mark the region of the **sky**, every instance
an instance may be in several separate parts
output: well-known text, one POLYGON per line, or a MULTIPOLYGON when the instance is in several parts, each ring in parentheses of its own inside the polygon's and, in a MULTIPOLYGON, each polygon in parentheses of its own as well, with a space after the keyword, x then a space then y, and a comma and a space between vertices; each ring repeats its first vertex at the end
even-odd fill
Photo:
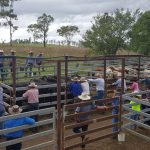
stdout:
MULTIPOLYGON (((79 34, 74 36, 73 40, 78 42, 78 41, 82 39, 82 37, 86 31, 86 30, 90 29, 91 25, 92 20, 93 22, 93 17, 99 14, 107 12, 112 12, 117 8, 121 8, 128 9, 134 11, 139 8, 141 9, 139 10, 145 11, 150 10, 150 0, 21 0, 19 1, 14 3, 14 11, 18 16, 18 20, 13 24, 19 27, 17 31, 15 31, 13 35, 13 39, 26 39, 30 37, 32 38, 32 34, 27 33, 27 26, 31 24, 36 23, 37 18, 43 14, 44 12, 48 15, 50 15, 54 18, 54 22, 50 25, 48 35, 48 40, 64 40, 64 38, 59 36, 57 32, 57 28, 58 30, 61 26, 68 25, 75 25, 79 27, 80 32, 79 34)), ((9 29, 8 27, 4 28, 0 27, 0 42, 5 41, 5 42, 9 41, 9 29)))

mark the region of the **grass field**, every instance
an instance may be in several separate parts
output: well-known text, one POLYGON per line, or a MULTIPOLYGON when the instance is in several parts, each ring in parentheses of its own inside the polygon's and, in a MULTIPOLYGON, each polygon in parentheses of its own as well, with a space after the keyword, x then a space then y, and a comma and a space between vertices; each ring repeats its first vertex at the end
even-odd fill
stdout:
POLYGON ((8 44, 0 44, 0 49, 3 49, 5 53, 5 55, 9 55, 10 54, 10 50, 12 49, 16 51, 16 55, 19 56, 27 56, 29 51, 33 51, 36 56, 39 52, 43 52, 45 57, 57 57, 67 55, 81 57, 87 55, 88 55, 89 51, 88 49, 84 48, 69 47, 65 46, 48 45, 47 45, 46 49, 45 47, 44 49, 42 44, 17 44, 12 46, 12 47, 8 44))

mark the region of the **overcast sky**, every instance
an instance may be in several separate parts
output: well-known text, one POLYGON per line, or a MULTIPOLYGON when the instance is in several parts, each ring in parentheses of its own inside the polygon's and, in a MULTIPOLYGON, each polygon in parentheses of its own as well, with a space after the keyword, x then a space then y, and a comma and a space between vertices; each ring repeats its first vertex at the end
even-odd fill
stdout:
MULTIPOLYGON (((32 35, 27 32, 27 26, 33 23, 36 23, 37 17, 42 15, 44 13, 48 14, 54 17, 54 21, 51 25, 50 24, 48 37, 50 41, 52 39, 59 40, 64 39, 57 35, 57 29, 63 25, 76 25, 78 26, 80 30, 80 34, 75 36, 73 39, 77 41, 82 38, 82 36, 85 32, 85 31, 91 27, 91 21, 93 20, 93 16, 95 16, 100 13, 108 12, 112 12, 113 11, 117 8, 122 8, 126 9, 128 8, 133 11, 139 8, 144 11, 149 10, 150 10, 150 0, 20 0, 22 1, 15 2, 14 5, 14 10, 16 14, 17 12, 18 17, 18 21, 14 24, 19 26, 19 29, 14 33, 13 38, 14 39, 20 38, 21 39, 32 37, 32 35)), ((9 28, 0 28, 0 42, 5 40, 8 41, 9 39, 9 28)))

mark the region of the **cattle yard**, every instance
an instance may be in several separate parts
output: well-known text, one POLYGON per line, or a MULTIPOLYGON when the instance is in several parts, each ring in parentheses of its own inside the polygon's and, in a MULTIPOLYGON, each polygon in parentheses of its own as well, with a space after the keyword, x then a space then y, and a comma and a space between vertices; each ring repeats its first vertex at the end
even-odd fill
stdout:
MULTIPOLYGON (((50 58, 44 58, 41 66, 33 66, 31 70, 31 68, 26 68, 25 63, 25 57, 15 57, 5 56, 7 60, 4 67, 5 71, 1 75, 2 82, 1 85, 4 90, 4 101, 10 105, 17 104, 23 107, 25 111, 27 109, 26 102, 22 97, 22 95, 27 89, 29 82, 34 81, 38 86, 40 94, 39 98, 41 111, 35 111, 38 115, 42 115, 39 113, 43 113, 44 108, 56 108, 57 124, 56 131, 55 136, 56 134, 57 139, 53 138, 54 142, 46 142, 44 145, 40 144, 41 148, 51 143, 55 144, 54 150, 57 144, 57 150, 65 150, 72 149, 79 146, 84 143, 77 142, 70 145, 65 141, 76 138, 81 136, 81 134, 75 135, 66 135, 65 130, 73 128, 75 125, 72 121, 66 124, 66 120, 70 118, 75 116, 74 114, 66 115, 66 109, 73 108, 80 104, 72 104, 72 97, 68 89, 69 84, 73 76, 83 76, 89 78, 93 78, 95 73, 100 73, 103 75, 105 82, 105 97, 106 104, 111 102, 111 92, 113 88, 111 85, 116 80, 116 76, 119 71, 122 75, 122 79, 126 79, 127 85, 131 84, 134 77, 137 77, 139 81, 145 77, 145 75, 150 74, 150 57, 141 55, 122 55, 118 56, 114 56, 87 57, 75 57, 69 56, 50 58), (9 66, 9 60, 13 59, 13 63, 12 66, 9 66)), ((121 129, 122 117, 122 104, 123 100, 121 95, 120 99, 120 103, 118 107, 120 108, 118 115, 110 115, 110 113, 100 118, 96 118, 88 122, 88 124, 101 122, 109 120, 110 123, 101 127, 92 129, 85 133, 86 135, 100 131, 106 130, 106 134, 101 136, 97 136, 85 142, 85 144, 92 143, 92 142, 107 138, 119 133, 111 133, 110 130, 113 126, 117 126, 121 129), (120 118, 118 124, 112 124, 110 120, 114 117, 120 118)), ((90 84, 91 92, 91 96, 95 96, 95 87, 90 84)), ((45 120, 45 124, 41 124, 38 122, 35 126, 45 125, 47 123, 51 123, 52 120, 45 120)), ((122 89, 121 93, 124 94, 124 80, 122 80, 122 89)), ((55 122, 53 122, 53 127, 51 132, 55 130, 55 122)), ((147 90, 142 84, 141 86, 141 90, 147 90)), ((34 149, 38 147, 32 147, 24 149, 34 149)), ((109 106, 109 110, 111 110, 113 106, 109 106)), ((145 112, 146 117, 150 117, 145 112)), ((77 127, 82 124, 76 124, 77 127)), ((55 116, 53 113, 53 121, 55 116)), ((5 142, 3 146, 7 146, 5 142)), ((47 132, 44 131, 46 136, 47 132)), ((95 113, 94 111, 89 113, 95 113)), ((150 127, 145 127, 148 129, 150 127)), ((144 137, 145 139, 149 139, 144 137)))

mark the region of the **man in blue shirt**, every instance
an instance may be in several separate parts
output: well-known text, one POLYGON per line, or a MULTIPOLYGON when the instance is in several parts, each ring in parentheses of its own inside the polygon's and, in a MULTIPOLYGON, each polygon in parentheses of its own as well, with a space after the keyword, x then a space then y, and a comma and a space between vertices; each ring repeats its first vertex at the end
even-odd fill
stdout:
MULTIPOLYGON (((94 109, 107 109, 107 107, 105 106, 97 106, 93 103, 91 101, 91 104, 86 104, 82 106, 79 106, 75 109, 75 113, 89 112, 94 109)), ((77 127, 73 129, 73 132, 78 133, 84 132, 88 130, 88 124, 87 124, 85 125, 84 125, 77 127)), ((83 122, 89 120, 89 114, 85 114, 83 115, 77 116, 76 119, 77 123, 83 122)), ((92 98, 87 94, 83 93, 82 95, 78 96, 78 97, 81 101, 82 102, 88 101, 92 98)), ((82 137, 81 135, 82 142, 88 139, 87 137, 86 139, 84 134, 82 137)), ((81 147, 83 148, 85 147, 85 143, 84 145, 83 143, 81 147)))
POLYGON ((25 68, 26 72, 26 77, 28 74, 27 72, 29 68, 29 76, 30 78, 32 75, 32 69, 35 64, 35 58, 33 56, 33 52, 31 51, 30 50, 29 55, 26 60, 26 70, 25 68))
MULTIPOLYGON (((33 125, 35 123, 34 119, 27 117, 22 117, 24 118, 19 118, 8 120, 4 122, 4 129, 11 128, 24 125, 29 124, 29 125, 33 125)), ((23 137, 24 133, 24 131, 22 130, 17 130, 19 131, 11 132, 4 134, 4 135, 8 141, 11 140, 23 137)), ((20 113, 21 111, 22 113, 22 109, 17 105, 14 105, 14 106, 8 109, 8 111, 11 115, 20 113)), ((19 143, 8 146, 6 146, 6 150, 21 150, 22 144, 20 141, 19 143)))

